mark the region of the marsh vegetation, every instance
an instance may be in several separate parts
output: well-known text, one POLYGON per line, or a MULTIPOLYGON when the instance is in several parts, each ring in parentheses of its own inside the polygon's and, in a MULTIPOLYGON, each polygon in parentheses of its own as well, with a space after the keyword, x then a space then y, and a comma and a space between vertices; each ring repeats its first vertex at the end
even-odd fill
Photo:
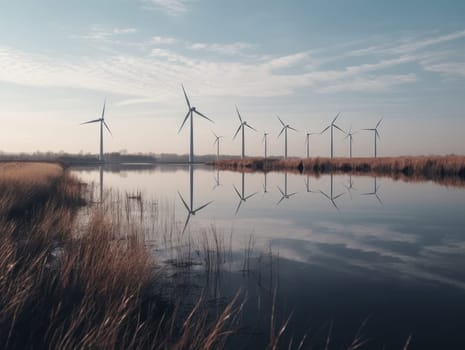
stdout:
POLYGON ((450 185, 465 186, 465 156, 416 156, 414 157, 393 157, 371 158, 319 158, 292 158, 287 160, 275 158, 266 159, 253 157, 245 159, 226 159, 213 162, 214 166, 220 169, 248 171, 279 171, 284 170, 309 174, 317 176, 321 174, 342 173, 357 175, 365 175, 382 176, 409 181, 433 181, 450 185))

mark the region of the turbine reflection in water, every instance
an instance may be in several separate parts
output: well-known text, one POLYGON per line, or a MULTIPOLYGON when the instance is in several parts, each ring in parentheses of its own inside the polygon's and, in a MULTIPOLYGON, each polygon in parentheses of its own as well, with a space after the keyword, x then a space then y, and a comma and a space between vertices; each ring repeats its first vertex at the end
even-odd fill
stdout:
POLYGON ((380 185, 377 185, 377 176, 373 177, 373 190, 372 192, 362 193, 362 195, 369 196, 375 196, 375 197, 380 204, 383 205, 383 203, 381 199, 378 194, 378 191, 380 187, 380 185))
POLYGON ((343 195, 345 193, 341 193, 337 195, 334 195, 333 190, 334 186, 333 181, 333 173, 331 173, 330 176, 330 193, 329 195, 326 193, 320 190, 320 193, 324 196, 329 200, 330 200, 333 206, 339 211, 341 211, 340 210, 337 205, 336 206, 335 200, 343 195))
POLYGON ((241 172, 241 192, 239 192, 235 186, 234 184, 233 187, 240 200, 236 209, 235 214, 236 215, 237 215, 241 206, 243 202, 245 202, 250 198, 257 194, 257 192, 255 192, 251 194, 246 196, 245 193, 245 173, 243 172, 241 172))
POLYGON ((203 209, 213 202, 214 201, 210 201, 203 205, 195 209, 193 204, 194 202, 194 166, 190 164, 189 167, 189 204, 185 201, 180 192, 178 191, 179 196, 182 202, 188 213, 182 232, 184 233, 191 217, 192 216, 196 215, 197 212, 203 209))
POLYGON ((284 192, 278 185, 277 187, 280 193, 281 193, 281 197, 277 204, 278 205, 285 199, 289 199, 296 194, 298 193, 296 192, 290 193, 290 194, 288 193, 287 178, 287 171, 285 171, 284 174, 284 192))

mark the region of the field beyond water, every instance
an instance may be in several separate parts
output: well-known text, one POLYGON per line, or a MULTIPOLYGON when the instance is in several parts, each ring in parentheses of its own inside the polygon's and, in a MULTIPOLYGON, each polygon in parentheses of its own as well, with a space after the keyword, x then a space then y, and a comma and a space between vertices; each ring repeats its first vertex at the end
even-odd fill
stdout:
POLYGON ((419 156, 411 157, 404 156, 400 157, 364 158, 322 158, 318 157, 314 158, 291 158, 287 160, 274 158, 267 159, 254 157, 243 159, 226 159, 213 162, 212 164, 219 169, 247 171, 278 171, 285 170, 293 172, 300 172, 310 174, 347 173, 357 175, 385 176, 422 181, 423 180, 432 180, 450 185, 465 185, 465 156, 419 156))
POLYGON ((176 311, 176 300, 167 301, 158 296, 157 266, 153 258, 135 234, 125 232, 98 207, 92 208, 88 221, 83 230, 78 230, 77 215, 79 209, 86 204, 84 197, 86 187, 59 165, 48 163, 1 163, 0 168, 0 349, 210 349, 222 347, 236 314, 234 308, 236 300, 225 306, 223 312, 215 319, 208 318, 201 300, 188 312, 181 314, 176 311))

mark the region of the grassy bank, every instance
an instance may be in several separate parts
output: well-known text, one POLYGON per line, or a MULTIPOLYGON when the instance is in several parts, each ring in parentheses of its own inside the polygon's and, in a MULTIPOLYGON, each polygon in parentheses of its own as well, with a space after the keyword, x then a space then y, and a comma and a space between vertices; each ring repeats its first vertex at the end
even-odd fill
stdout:
POLYGON ((0 347, 4 349, 87 349, 205 349, 222 348, 236 313, 234 307, 236 300, 226 306, 221 314, 214 319, 209 319, 201 300, 189 312, 177 313, 176 301, 167 301, 157 295, 157 267, 152 257, 136 235, 121 232, 122 228, 107 217, 98 206, 93 209, 83 231, 77 232, 76 217, 78 209, 84 204, 82 197, 84 186, 58 165, 33 163, 3 163, 0 168, 0 347))
POLYGON ((435 180, 440 181, 448 178, 452 184, 465 184, 465 156, 417 156, 415 157, 394 157, 372 158, 336 158, 332 159, 326 158, 294 158, 286 160, 280 159, 269 159, 265 161, 263 158, 249 158, 242 160, 222 160, 211 163, 216 167, 221 169, 245 171, 276 171, 285 170, 310 174, 342 173, 361 174, 381 176, 389 176, 395 178, 401 177, 420 180, 435 180))

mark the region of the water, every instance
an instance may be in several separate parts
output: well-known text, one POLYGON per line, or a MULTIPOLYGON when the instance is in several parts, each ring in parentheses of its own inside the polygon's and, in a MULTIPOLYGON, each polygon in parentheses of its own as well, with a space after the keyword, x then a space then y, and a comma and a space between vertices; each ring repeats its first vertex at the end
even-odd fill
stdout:
MULTIPOLYGON (((156 168, 106 169, 74 169, 75 173, 85 182, 97 184, 96 197, 108 198, 110 188, 133 194, 140 192, 146 201, 165 203, 174 223, 179 241, 189 242, 189 261, 201 256, 202 245, 208 232, 214 232, 227 259, 222 259, 221 272, 205 284, 205 270, 195 267, 188 278, 192 290, 207 289, 213 299, 229 300, 240 288, 248 294, 241 329, 231 341, 230 348, 257 348, 266 345, 270 324, 270 310, 274 300, 281 325, 290 315, 289 324, 281 343, 288 344, 292 337, 295 348, 306 334, 305 347, 323 348, 329 338, 330 348, 347 348, 356 338, 367 342, 367 348, 401 349, 411 334, 410 349, 465 348, 465 237, 465 188, 447 187, 428 182, 420 183, 397 181, 388 178, 356 177, 345 175, 327 175, 317 178, 298 174, 279 172, 265 174, 218 171, 208 167, 161 166, 156 168)), ((146 235, 147 243, 158 257, 168 257, 166 241, 153 233, 146 235)), ((143 208, 144 224, 150 226, 149 204, 143 208)))

